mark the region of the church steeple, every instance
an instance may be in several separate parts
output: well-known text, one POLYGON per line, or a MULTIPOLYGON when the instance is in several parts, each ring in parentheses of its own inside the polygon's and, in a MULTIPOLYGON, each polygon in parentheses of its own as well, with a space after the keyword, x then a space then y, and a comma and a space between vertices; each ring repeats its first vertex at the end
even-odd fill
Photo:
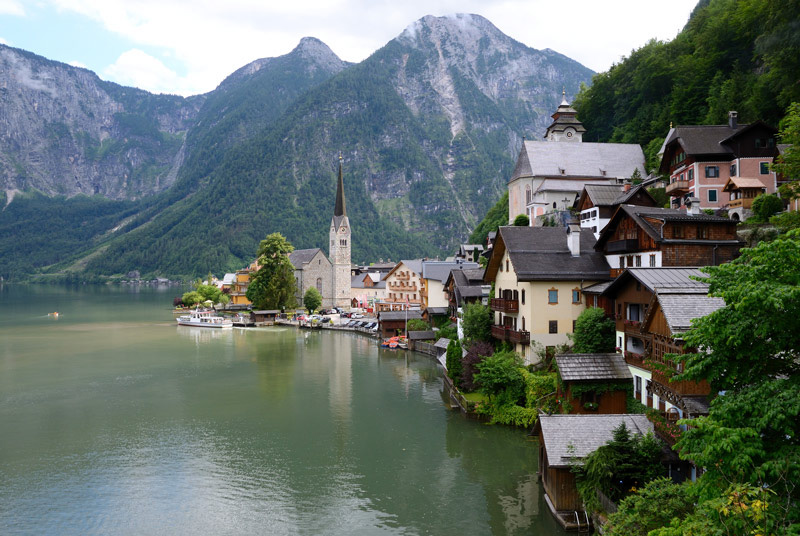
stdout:
POLYGON ((340 154, 339 159, 339 166, 338 181, 336 199, 334 212, 334 216, 340 217, 342 216, 346 216, 346 209, 344 192, 343 181, 342 161, 342 157, 340 154))
POLYGON ((577 111, 571 107, 566 98, 565 88, 562 91, 562 100, 555 113, 552 115, 553 123, 548 127, 544 137, 548 141, 582 141, 582 135, 586 130, 577 118, 577 111))

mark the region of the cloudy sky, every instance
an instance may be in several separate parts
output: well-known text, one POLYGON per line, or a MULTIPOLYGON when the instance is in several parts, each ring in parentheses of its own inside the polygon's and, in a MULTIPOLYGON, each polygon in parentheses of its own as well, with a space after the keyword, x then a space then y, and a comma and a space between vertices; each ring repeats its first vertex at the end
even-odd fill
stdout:
POLYGON ((536 49, 549 48, 566 55, 596 71, 603 71, 652 38, 672 40, 684 25, 698 0, 672 0, 667 10, 662 0, 574 0, 567 2, 549 0, 125 0, 0 0, 0 43, 28 50, 43 56, 93 70, 104 79, 157 92, 191 95, 211 91, 230 73, 254 59, 282 55, 292 50, 303 36, 319 37, 343 60, 358 62, 401 33, 406 26, 426 15, 445 15, 461 12, 482 14, 508 36, 536 49))

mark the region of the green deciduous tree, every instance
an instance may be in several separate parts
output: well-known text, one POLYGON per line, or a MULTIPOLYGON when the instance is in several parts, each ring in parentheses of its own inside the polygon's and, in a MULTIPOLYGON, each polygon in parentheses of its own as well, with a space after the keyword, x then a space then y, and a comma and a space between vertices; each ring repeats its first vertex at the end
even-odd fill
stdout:
POLYGON ((768 221, 770 217, 783 210, 783 202, 777 195, 771 194, 761 194, 754 199, 752 205, 752 210, 755 216, 759 221, 764 222, 768 221))
POLYGON ((492 312, 488 307, 478 303, 466 304, 463 310, 462 323, 464 338, 468 343, 474 341, 491 341, 492 312))
POLYGON ((272 233, 260 243, 257 253, 257 261, 260 267, 250 281, 246 295, 256 309, 280 309, 296 307, 296 283, 294 275, 294 269, 288 257, 289 253, 294 249, 280 233, 272 233))
POLYGON ((575 330, 572 336, 573 348, 573 352, 578 353, 602 353, 613 352, 615 348, 615 323, 605 315, 604 309, 593 307, 581 312, 576 321, 575 330))
POLYGON ((430 325, 422 319, 415 318, 413 319, 409 319, 407 323, 407 331, 427 331, 431 329, 430 325))
POLYGON ((512 225, 515 226, 524 226, 526 227, 530 225, 530 218, 525 214, 520 214, 515 217, 515 218, 512 225))
POLYGON ((313 313, 321 305, 322 301, 322 297, 319 291, 316 287, 310 287, 306 292, 303 298, 303 303, 305 307, 309 312, 309 313, 313 313))
POLYGON ((772 170, 782 175, 787 179, 793 179, 793 182, 782 185, 779 190, 782 198, 788 201, 800 197, 800 103, 794 102, 789 107, 787 114, 781 122, 779 137, 781 143, 789 145, 776 160, 772 166, 772 170))
POLYGON ((486 357, 476 365, 478 372, 474 375, 474 379, 482 392, 491 397, 506 393, 507 400, 515 402, 524 396, 525 384, 524 379, 520 370, 521 362, 519 358, 513 351, 502 351, 486 357))

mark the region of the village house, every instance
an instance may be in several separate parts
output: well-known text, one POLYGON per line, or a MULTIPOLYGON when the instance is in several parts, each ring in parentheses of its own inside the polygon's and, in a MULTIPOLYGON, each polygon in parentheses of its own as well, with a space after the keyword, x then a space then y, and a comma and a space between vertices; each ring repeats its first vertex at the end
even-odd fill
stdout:
POLYGON ((632 376, 634 397, 647 406, 657 409, 674 421, 680 418, 690 418, 707 414, 710 388, 706 381, 671 381, 671 377, 682 370, 682 365, 667 358, 667 354, 682 354, 693 351, 684 347, 681 335, 690 328, 692 320, 706 315, 724 306, 722 298, 708 296, 708 284, 694 279, 706 275, 697 268, 673 267, 669 268, 628 268, 601 292, 612 302, 616 327, 616 343, 623 354, 632 376))
POLYGON ((384 300, 376 303, 377 311, 397 311, 406 309, 421 310, 424 303, 423 296, 425 281, 422 277, 422 259, 414 260, 400 260, 384 278, 386 287, 384 300))
POLYGON ((726 218, 701 213, 695 202, 688 210, 669 209, 643 206, 620 205, 609 222, 603 229, 594 247, 604 254, 614 277, 627 267, 698 266, 718 265, 736 258, 743 242, 738 239, 736 232, 736 222, 726 218))
POLYGON ((495 295, 490 301, 494 316, 492 335, 497 339, 510 342, 526 364, 537 363, 539 358, 531 341, 542 346, 552 356, 556 346, 568 342, 568 334, 574 331, 574 321, 584 309, 582 294, 583 288, 610 279, 609 267, 603 255, 593 249, 595 238, 590 229, 582 229, 575 223, 567 227, 500 227, 484 278, 486 284, 495 283, 495 295))
POLYGON ((558 399, 565 399, 570 408, 569 414, 622 414, 627 412, 627 400, 631 385, 632 376, 622 355, 615 353, 605 353, 603 354, 560 354, 555 357, 558 375, 560 380, 557 395, 558 399))
POLYGON ((378 331, 383 338, 406 334, 408 321, 414 319, 423 319, 419 310, 412 310, 394 311, 387 310, 378 312, 377 317, 379 325, 378 331))
POLYGON ((562 525, 569 529, 589 529, 589 516, 585 511, 576 487, 575 476, 571 469, 574 464, 580 464, 591 454, 613 438, 613 431, 623 423, 632 434, 645 435, 653 431, 653 424, 643 415, 621 414, 593 415, 565 415, 561 414, 547 415, 542 414, 539 418, 534 428, 533 434, 538 436, 539 452, 539 472, 545 492, 545 501, 551 512, 562 525))
POLYGON ((641 146, 634 144, 595 143, 583 142, 582 137, 585 129, 577 118, 577 111, 570 106, 564 94, 561 104, 552 116, 554 120, 545 133, 545 141, 524 140, 514 170, 508 184, 509 200, 509 223, 513 222, 517 215, 526 214, 530 219, 532 225, 536 225, 536 218, 556 211, 567 212, 586 185, 619 184, 630 180, 637 171, 641 174, 645 174, 645 159, 641 146))
POLYGON ((425 282, 425 289, 423 293, 423 300, 424 308, 448 308, 448 300, 445 285, 450 276, 451 272, 458 271, 480 269, 480 265, 475 262, 468 262, 460 260, 452 261, 426 261, 422 262, 422 277, 425 282))
POLYGON ((351 277, 351 307, 373 308, 375 303, 385 300, 386 296, 386 281, 382 279, 383 275, 379 272, 362 272, 351 277))
POLYGON ((484 246, 480 244, 462 244, 454 257, 458 260, 473 262, 478 262, 479 259, 484 250, 484 246))
POLYGON ((768 168, 778 154, 776 139, 777 130, 760 121, 749 124, 738 124, 738 112, 730 111, 728 125, 706 125, 678 126, 670 129, 660 151, 662 158, 659 171, 670 178, 665 192, 672 197, 672 208, 686 206, 688 198, 697 198, 701 209, 727 209, 733 219, 740 220, 748 215, 745 198, 730 198, 730 192, 725 195, 723 190, 729 179, 734 177, 758 180, 767 193, 775 193, 777 189, 777 176, 768 168))
POLYGON ((580 214, 580 227, 591 229, 597 239, 600 234, 601 230, 606 226, 619 205, 625 204, 641 206, 657 207, 656 202, 643 186, 607 184, 597 185, 586 185, 576 203, 576 207, 580 214))

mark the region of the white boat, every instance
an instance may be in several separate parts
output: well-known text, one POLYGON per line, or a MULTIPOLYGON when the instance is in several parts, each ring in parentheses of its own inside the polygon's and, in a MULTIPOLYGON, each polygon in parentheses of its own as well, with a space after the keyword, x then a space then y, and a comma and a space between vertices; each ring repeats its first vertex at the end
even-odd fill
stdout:
POLYGON ((212 328, 232 328, 233 324, 232 320, 221 316, 215 315, 213 311, 197 310, 191 311, 189 315, 181 315, 176 319, 179 325, 212 328))

